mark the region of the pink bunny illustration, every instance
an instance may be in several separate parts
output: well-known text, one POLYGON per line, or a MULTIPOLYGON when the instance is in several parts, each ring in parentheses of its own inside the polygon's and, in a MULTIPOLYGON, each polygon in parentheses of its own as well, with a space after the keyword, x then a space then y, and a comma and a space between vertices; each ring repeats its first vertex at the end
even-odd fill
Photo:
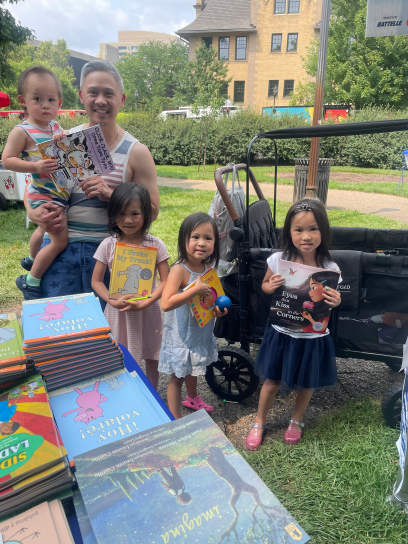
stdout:
POLYGON ((103 417, 103 413, 102 408, 98 405, 108 400, 103 394, 99 393, 98 389, 100 382, 96 381, 92 390, 84 393, 78 388, 74 388, 78 395, 76 401, 80 408, 74 409, 63 414, 64 417, 71 413, 79 411, 73 421, 80 421, 86 424, 100 417, 103 417))
POLYGON ((69 300, 65 299, 60 303, 52 304, 48 301, 46 302, 47 306, 44 309, 45 314, 41 312, 36 314, 31 314, 30 317, 37 315, 40 315, 39 320, 50 321, 63 318, 62 312, 68 311, 71 309, 64 304, 69 300))

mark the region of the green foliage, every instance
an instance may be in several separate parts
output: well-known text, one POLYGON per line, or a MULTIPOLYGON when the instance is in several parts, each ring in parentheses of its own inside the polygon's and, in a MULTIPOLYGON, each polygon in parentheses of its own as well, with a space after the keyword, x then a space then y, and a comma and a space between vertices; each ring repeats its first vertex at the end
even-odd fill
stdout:
POLYGON ((11 101, 10 109, 22 109, 17 97, 17 82, 20 75, 25 69, 36 64, 40 64, 52 70, 56 77, 60 80, 63 92, 63 101, 62 108, 66 109, 73 108, 79 108, 78 90, 74 86, 75 78, 73 69, 68 64, 70 53, 65 40, 59 39, 54 45, 52 41, 44 41, 36 48, 25 43, 13 49, 8 56, 8 65, 13 75, 2 89, 9 94, 11 101))
MULTIPOLYGON (((325 103, 352 104, 358 109, 370 106, 380 106, 398 109, 408 107, 408 65, 406 61, 408 53, 408 36, 392 36, 372 38, 365 38, 367 0, 331 0, 332 16, 330 20, 324 99, 325 103)), ((297 85, 291 104, 313 104, 314 98, 315 83, 305 80, 297 85)), ((305 70, 309 76, 316 78, 318 47, 318 39, 313 39, 303 60, 305 70)))
MULTIPOLYGON (((0 0, 0 82, 2 86, 13 80, 15 75, 8 61, 9 56, 17 46, 25 43, 27 39, 32 38, 33 34, 31 30, 18 24, 8 10, 1 7, 7 0, 0 0)), ((11 3, 16 3, 20 0, 8 0, 11 3)))
POLYGON ((124 112, 134 112, 136 107, 134 91, 138 90, 138 107, 157 112, 172 107, 179 77, 188 61, 186 49, 180 42, 175 40, 168 44, 157 41, 149 41, 139 46, 135 55, 126 55, 115 65, 123 78, 126 97, 124 112))

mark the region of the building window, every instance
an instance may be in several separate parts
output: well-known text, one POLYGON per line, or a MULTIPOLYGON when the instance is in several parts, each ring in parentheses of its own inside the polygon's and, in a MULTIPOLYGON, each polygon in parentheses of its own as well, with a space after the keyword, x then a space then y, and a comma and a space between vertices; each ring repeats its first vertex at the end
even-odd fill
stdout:
POLYGON ((276 86, 276 93, 275 97, 279 96, 278 95, 279 85, 279 80, 269 80, 268 93, 268 97, 272 97, 274 96, 274 92, 273 91, 276 86))
POLYGON ((284 14, 286 11, 286 0, 275 0, 274 13, 277 14, 284 14))
POLYGON ((274 52, 281 52, 282 42, 282 34, 272 34, 271 51, 274 52))
POLYGON ((284 86, 283 97, 290 97, 291 93, 295 92, 294 91, 294 80, 285 80, 284 82, 284 86))
POLYGON ((245 36, 240 36, 236 38, 236 50, 235 59, 238 60, 246 60, 246 55, 247 37, 245 36))
POLYGON ((220 95, 223 96, 225 96, 225 98, 228 98, 228 84, 226 83, 221 87, 220 91, 220 95))
POLYGON ((234 102, 239 103, 244 103, 245 93, 245 81, 235 81, 234 84, 234 102))
POLYGON ((298 34, 296 33, 289 33, 287 39, 287 52, 297 52, 298 38, 298 34))
POLYGON ((136 51, 137 51, 138 47, 136 46, 131 46, 131 50, 136 51))
POLYGON ((230 38, 228 37, 220 37, 219 40, 219 59, 229 60, 229 44, 230 38))
POLYGON ((289 0, 288 9, 288 13, 299 13, 300 4, 300 0, 289 0))
POLYGON ((126 50, 127 48, 127 46, 119 46, 118 49, 121 50, 126 50))
POLYGON ((202 39, 202 43, 204 43, 208 49, 212 46, 212 37, 203 37, 202 39))

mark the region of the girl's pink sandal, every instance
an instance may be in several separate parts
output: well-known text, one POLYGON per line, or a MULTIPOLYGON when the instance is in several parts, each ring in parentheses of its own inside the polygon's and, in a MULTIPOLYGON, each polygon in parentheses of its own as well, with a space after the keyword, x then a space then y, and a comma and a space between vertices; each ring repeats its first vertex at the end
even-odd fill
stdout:
POLYGON ((289 445, 293 445, 298 443, 300 440, 302 436, 302 430, 299 431, 291 427, 292 424, 298 425, 302 428, 304 427, 304 423, 291 419, 290 424, 286 431, 284 435, 284 442, 289 445))
POLYGON ((263 441, 263 431, 265 427, 266 426, 260 425, 258 423, 254 423, 253 422, 251 432, 247 435, 246 439, 245 446, 247 450, 255 450, 259 448, 263 441), (262 433, 258 434, 257 429, 261 429, 262 433))
POLYGON ((194 399, 189 396, 190 395, 186 395, 186 399, 187 400, 183 401, 183 405, 194 410, 198 410, 203 409, 207 412, 213 412, 213 407, 205 403, 200 396, 196 396, 194 399))

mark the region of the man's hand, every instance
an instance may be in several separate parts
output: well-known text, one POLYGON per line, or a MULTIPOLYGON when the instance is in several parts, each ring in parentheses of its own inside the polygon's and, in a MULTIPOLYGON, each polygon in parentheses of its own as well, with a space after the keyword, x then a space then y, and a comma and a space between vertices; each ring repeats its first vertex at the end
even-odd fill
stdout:
POLYGON ((62 217, 64 208, 51 202, 49 203, 44 203, 34 210, 31 210, 36 214, 29 218, 35 223, 46 231, 56 233, 60 231, 63 227, 63 221, 62 217))
POLYGON ((51 159, 47 159, 45 160, 40 160, 33 163, 33 170, 35 173, 50 174, 54 172, 58 169, 58 165, 57 162, 51 159))
POLYGON ((92 176, 83 181, 80 182, 79 185, 85 194, 88 199, 95 197, 99 198, 102 201, 109 201, 113 191, 109 188, 104 179, 100 176, 92 176))

